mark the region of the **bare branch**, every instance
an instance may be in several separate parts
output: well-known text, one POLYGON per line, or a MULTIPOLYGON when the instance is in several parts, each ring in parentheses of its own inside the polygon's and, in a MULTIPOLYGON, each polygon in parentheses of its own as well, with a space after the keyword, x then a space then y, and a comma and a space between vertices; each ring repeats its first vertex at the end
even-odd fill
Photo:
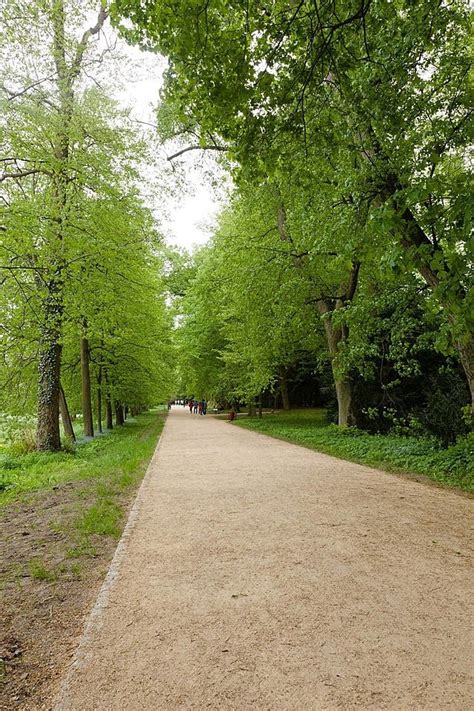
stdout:
POLYGON ((171 161, 187 152, 195 150, 211 150, 225 152, 229 150, 228 148, 223 146, 209 145, 205 145, 203 146, 189 146, 179 151, 172 155, 167 157, 167 161, 171 161))
POLYGON ((52 79, 56 76, 56 72, 52 74, 42 78, 34 82, 28 86, 16 92, 10 90, 4 85, 2 85, 2 89, 7 93, 9 101, 20 97, 32 89, 39 85, 52 79))
POLYGON ((85 31, 77 48, 76 55, 73 61, 71 68, 74 75, 77 76, 82 62, 83 57, 89 38, 99 33, 107 19, 109 14, 109 12, 105 5, 102 5, 99 12, 96 24, 92 27, 85 31))
POLYGON ((3 173, 0 177, 0 183, 9 178, 17 179, 40 173, 44 173, 49 174, 43 169, 32 169, 13 173, 3 173))

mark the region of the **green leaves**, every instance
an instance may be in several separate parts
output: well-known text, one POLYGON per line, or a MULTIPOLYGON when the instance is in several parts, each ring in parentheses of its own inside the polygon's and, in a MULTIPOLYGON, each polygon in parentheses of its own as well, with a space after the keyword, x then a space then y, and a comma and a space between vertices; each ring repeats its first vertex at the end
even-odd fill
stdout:
POLYGON ((7 26, 0 125, 2 225, 0 236, 0 305, 5 316, 1 323, 0 408, 35 409, 38 344, 48 333, 62 352, 62 382, 73 412, 80 409, 78 362, 79 337, 84 334, 90 341, 93 383, 101 374, 103 392, 127 404, 144 406, 169 397, 172 387, 171 319, 165 301, 165 286, 161 276, 164 262, 162 243, 152 213, 138 196, 148 149, 124 112, 99 84, 85 80, 81 65, 74 66, 74 58, 85 57, 88 76, 101 61, 88 46, 81 56, 81 44, 89 5, 70 0, 64 4, 66 23, 61 25, 61 3, 47 4, 18 2, 15 23, 12 6, 1 10, 7 26), (58 71, 58 35, 65 31, 65 56, 58 71))

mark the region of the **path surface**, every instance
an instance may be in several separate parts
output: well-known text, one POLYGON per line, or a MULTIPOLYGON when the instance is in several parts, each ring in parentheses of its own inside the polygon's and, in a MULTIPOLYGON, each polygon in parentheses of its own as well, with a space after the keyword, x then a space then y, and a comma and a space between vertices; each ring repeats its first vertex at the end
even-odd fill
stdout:
POLYGON ((171 709, 275 710, 328 709, 472 709, 468 674, 472 663, 468 582, 469 566, 467 534, 472 528, 472 501, 457 494, 409 481, 237 428, 228 423, 174 408, 139 495, 135 524, 129 528, 79 647, 77 659, 66 678, 55 710, 156 711, 171 709))

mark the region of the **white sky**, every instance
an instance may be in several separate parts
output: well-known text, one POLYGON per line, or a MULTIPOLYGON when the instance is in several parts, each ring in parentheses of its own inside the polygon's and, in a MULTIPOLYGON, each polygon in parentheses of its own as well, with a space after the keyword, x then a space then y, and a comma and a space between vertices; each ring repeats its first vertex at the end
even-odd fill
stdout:
MULTIPOLYGON (((153 169, 158 181, 165 188, 157 193, 147 192, 145 185, 144 195, 147 205, 153 209, 162 232, 168 243, 189 249, 203 244, 209 239, 218 213, 225 203, 226 187, 216 190, 211 181, 228 186, 230 181, 216 161, 215 154, 192 151, 170 163, 165 158, 182 146, 167 145, 165 149, 160 143, 154 129, 140 125, 152 146, 156 143, 156 154, 157 166, 153 169)), ((112 64, 119 80, 119 89, 114 92, 118 100, 125 106, 132 109, 130 114, 133 119, 154 124, 156 120, 154 111, 158 103, 166 61, 163 57, 129 46, 122 40, 117 40, 109 26, 107 33, 109 43, 117 42, 112 64)))

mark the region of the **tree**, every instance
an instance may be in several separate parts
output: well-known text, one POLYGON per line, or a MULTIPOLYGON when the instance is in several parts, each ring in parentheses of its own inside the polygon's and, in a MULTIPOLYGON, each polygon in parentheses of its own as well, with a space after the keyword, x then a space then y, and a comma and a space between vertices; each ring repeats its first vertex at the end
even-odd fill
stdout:
MULTIPOLYGON (((151 215, 138 196, 139 168, 146 155, 145 145, 115 102, 86 76, 101 58, 89 45, 91 38, 99 34, 109 14, 104 4, 97 4, 97 22, 87 30, 79 29, 91 8, 75 1, 53 0, 49 2, 21 3, 2 9, 6 32, 1 128, 1 159, 4 169, 1 178, 3 208, 0 253, 0 277, 4 286, 0 297, 6 313, 2 323, 2 360, 0 374, 10 396, 16 387, 24 407, 38 409, 37 447, 52 450, 60 448, 59 409, 68 435, 73 435, 67 408, 80 409, 81 390, 86 435, 93 435, 93 399, 101 400, 104 387, 109 427, 112 399, 127 405, 146 406, 168 395, 171 385, 171 324, 164 299, 162 245, 151 215), (36 398, 32 382, 36 376, 39 382, 36 398), (91 383, 99 381, 99 392, 92 392, 91 383)), ((5 397, 1 404, 9 409, 13 406, 5 397)))
POLYGON ((116 0, 113 10, 116 23, 125 16, 133 25, 122 30, 130 39, 158 49, 168 56, 169 68, 164 95, 185 132, 199 132, 202 147, 210 134, 225 145, 242 170, 268 175, 282 174, 293 161, 292 147, 299 145, 298 154, 317 150, 334 187, 335 202, 345 201, 364 222, 377 250, 382 242, 386 256, 398 262, 401 255, 407 273, 416 269, 442 307, 444 348, 448 339, 459 355, 474 395, 471 268, 469 246, 467 160, 470 111, 467 80, 470 63, 468 53, 469 5, 462 0, 446 4, 402 0, 388 4, 382 0, 318 1, 312 4, 276 2, 269 7, 228 2, 224 13, 218 1, 191 8, 184 2, 175 3, 172 10, 158 1, 139 5, 128 0, 116 0))

